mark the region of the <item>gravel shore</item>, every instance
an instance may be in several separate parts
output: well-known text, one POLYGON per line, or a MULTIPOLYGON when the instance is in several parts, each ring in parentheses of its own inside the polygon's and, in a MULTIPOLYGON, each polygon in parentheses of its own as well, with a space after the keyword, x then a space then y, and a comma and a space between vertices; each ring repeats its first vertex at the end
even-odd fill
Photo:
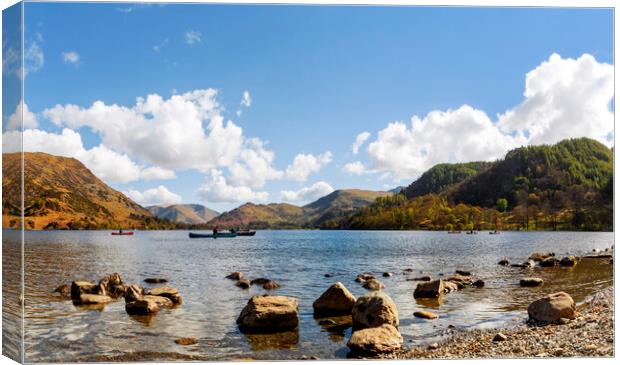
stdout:
POLYGON ((578 307, 578 317, 573 320, 567 320, 562 324, 552 324, 544 326, 529 325, 524 322, 514 327, 500 330, 477 330, 459 333, 438 344, 410 349, 386 357, 408 359, 431 358, 438 359, 491 358, 565 357, 614 357, 614 304, 613 287, 609 287, 597 293, 578 307), (504 339, 498 341, 496 337, 499 333, 504 334, 504 339))

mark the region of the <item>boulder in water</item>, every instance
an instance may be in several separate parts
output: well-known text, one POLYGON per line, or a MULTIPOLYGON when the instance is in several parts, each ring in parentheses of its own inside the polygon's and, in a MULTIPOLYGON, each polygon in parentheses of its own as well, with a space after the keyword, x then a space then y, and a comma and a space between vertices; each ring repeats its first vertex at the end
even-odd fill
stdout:
POLYGON ((431 298, 438 297, 445 292, 444 283, 442 279, 437 279, 432 281, 426 282, 419 282, 414 292, 414 298, 431 298))
POLYGON ((503 257, 502 260, 501 260, 497 263, 502 266, 506 266, 510 264, 508 257, 503 257))
POLYGON ((365 289, 374 290, 379 290, 385 288, 385 285, 378 280, 373 278, 367 281, 363 284, 363 286, 365 289))
POLYGON ((233 272, 225 277, 228 279, 235 280, 241 280, 244 276, 245 275, 241 272, 237 271, 235 272, 233 272))
POLYGON ((298 326, 299 322, 298 313, 298 301, 293 298, 282 296, 253 296, 248 302, 237 319, 237 323, 241 331, 246 332, 261 332, 265 333, 274 332, 282 332, 294 329, 298 326))
POLYGON ((242 289, 246 289, 250 288, 251 284, 252 283, 248 280, 246 279, 242 279, 238 281, 237 280, 236 286, 242 288, 242 289))
POLYGON ((352 310, 352 317, 354 329, 366 328, 379 326, 383 324, 388 324, 398 328, 399 322, 398 311, 396 306, 392 299, 386 294, 380 291, 375 291, 358 298, 352 310))
POLYGON ((527 277, 520 280, 519 284, 523 287, 534 287, 543 285, 544 282, 542 278, 531 277, 527 277))
POLYGON ((313 304, 314 313, 321 315, 333 315, 350 314, 356 301, 356 298, 342 283, 338 282, 328 288, 313 304))
POLYGON ((99 285, 86 281, 77 280, 79 281, 73 281, 71 285, 71 299, 75 301, 79 301, 82 294, 100 294, 100 290, 99 285))
POLYGON ((423 311, 418 311, 414 312, 414 316, 419 318, 428 319, 434 319, 438 318, 438 315, 432 312, 428 311, 425 311, 421 310, 423 311))
POLYGON ((559 263, 561 267, 562 266, 568 266, 568 267, 576 265, 578 261, 576 257, 574 256, 566 256, 561 259, 559 263))
POLYGON ((182 298, 180 294, 176 288, 166 287, 160 287, 156 288, 152 288, 145 293, 150 296, 158 296, 167 298, 171 300, 173 304, 182 304, 182 298))

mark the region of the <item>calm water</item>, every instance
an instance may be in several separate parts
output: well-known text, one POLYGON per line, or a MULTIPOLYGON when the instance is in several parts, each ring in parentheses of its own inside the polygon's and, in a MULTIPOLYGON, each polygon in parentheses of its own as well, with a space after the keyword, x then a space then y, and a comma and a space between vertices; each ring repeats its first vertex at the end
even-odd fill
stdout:
MULTIPOLYGON (((184 231, 137 232, 132 237, 113 237, 106 231, 52 232, 27 232, 25 250, 26 284, 25 358, 27 362, 199 359, 294 359, 304 355, 326 358, 346 358, 350 329, 342 328, 331 332, 319 325, 312 315, 312 303, 332 282, 341 281, 357 296, 367 292, 354 279, 357 274, 368 271, 375 272, 386 286, 385 292, 396 301, 400 316, 400 330, 408 346, 432 341, 445 334, 449 324, 464 329, 504 326, 526 318, 526 305, 544 294, 561 290, 568 292, 578 302, 594 291, 613 284, 612 266, 605 260, 583 260, 575 268, 531 269, 504 268, 495 264, 503 255, 522 262, 533 251, 551 250, 559 254, 580 254, 613 246, 613 233, 504 232, 500 235, 449 235, 443 232, 277 231, 259 231, 256 236, 231 239, 189 239, 184 231), (52 292, 55 287, 80 278, 96 281, 106 273, 119 272, 126 283, 143 283, 143 278, 155 276, 170 279, 169 285, 178 288, 184 299, 184 305, 172 310, 163 310, 149 320, 127 316, 122 299, 108 305, 102 310, 90 310, 77 307, 52 292), (280 335, 247 336, 239 332, 235 324, 236 317, 252 295, 266 293, 262 288, 240 289, 224 276, 233 271, 241 271, 251 278, 268 277, 283 285, 274 294, 291 296, 300 299, 300 330, 280 335), (412 295, 416 282, 406 281, 405 268, 415 269, 410 276, 451 274, 456 269, 468 269, 487 283, 483 289, 470 288, 446 295, 442 304, 417 302, 412 295), (519 288, 518 279, 530 275, 540 276, 546 281, 542 288, 519 288), (429 307, 441 317, 437 320, 427 321, 413 317, 413 311, 429 307), (178 346, 173 341, 180 337, 197 337, 198 345, 178 346), (379 277, 384 271, 395 272, 392 278, 379 277), (335 274, 331 279, 323 276, 328 272, 335 274)), ((5 266, 18 255, 19 245, 7 243, 3 247, 5 266)), ((16 232, 4 231, 6 241, 16 232)))

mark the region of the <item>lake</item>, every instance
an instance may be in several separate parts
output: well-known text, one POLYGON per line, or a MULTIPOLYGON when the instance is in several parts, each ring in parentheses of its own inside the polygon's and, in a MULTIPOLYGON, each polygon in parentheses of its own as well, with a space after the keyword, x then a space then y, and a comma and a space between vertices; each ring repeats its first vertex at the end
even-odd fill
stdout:
MULTIPOLYGON (((26 231, 25 260, 25 362, 49 362, 159 360, 296 359, 304 355, 325 359, 346 358, 350 327, 330 331, 313 318, 312 303, 331 284, 340 280, 356 297, 368 292, 354 281, 357 274, 372 271, 386 285, 385 292, 397 303, 400 319, 400 331, 407 347, 434 341, 444 336, 449 325, 464 329, 506 326, 526 319, 526 305, 545 294, 563 290, 579 302, 595 291, 613 284, 613 266, 600 259, 583 260, 574 268, 539 268, 523 269, 498 266, 497 262, 506 255, 514 262, 524 261, 533 251, 554 251, 559 257, 568 253, 578 255, 613 246, 613 233, 539 232, 503 232, 497 236, 484 232, 474 235, 414 231, 259 231, 255 236, 230 239, 189 239, 185 231, 139 231, 133 236, 111 236, 109 231, 26 231), (163 277, 183 295, 184 304, 174 310, 163 310, 149 319, 126 315, 123 299, 110 303, 102 310, 91 310, 74 306, 70 300, 62 300, 54 289, 75 279, 96 280, 112 272, 119 272, 125 282, 152 287, 142 281, 148 277, 163 277), (298 298, 300 305, 300 326, 298 331, 277 335, 243 335, 234 321, 251 296, 268 292, 260 287, 242 290, 224 276, 234 271, 243 271, 248 278, 267 277, 282 285, 271 293, 298 298), (445 295, 442 303, 416 301, 412 296, 417 282, 405 279, 423 275, 438 277, 453 274, 456 269, 470 270, 487 284, 484 288, 469 288, 445 295), (520 288, 519 278, 531 275, 545 279, 544 287, 520 288), (432 321, 415 318, 412 312, 425 308, 439 314, 439 319, 432 321), (196 337, 198 344, 181 347, 173 342, 180 337, 196 337), (393 277, 381 277, 382 272, 394 272, 393 277), (407 267, 414 270, 409 276, 402 272, 407 267), (334 277, 326 278, 324 273, 333 273, 334 277)), ((20 248, 14 241, 17 232, 4 230, 3 259, 5 273, 3 285, 6 291, 16 290, 16 283, 10 281, 11 268, 16 271, 20 248)), ((17 310, 18 306, 5 300, 5 311, 17 310)), ((4 312, 6 323, 14 323, 4 312)))

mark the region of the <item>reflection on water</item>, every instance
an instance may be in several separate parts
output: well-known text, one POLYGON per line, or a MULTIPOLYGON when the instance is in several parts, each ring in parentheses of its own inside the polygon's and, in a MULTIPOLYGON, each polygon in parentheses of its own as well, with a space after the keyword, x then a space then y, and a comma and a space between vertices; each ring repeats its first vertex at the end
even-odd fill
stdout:
POLYGON ((334 282, 341 281, 356 297, 368 292, 354 281, 357 274, 369 271, 376 273, 398 306, 400 318, 400 330, 408 345, 426 342, 443 334, 450 324, 460 328, 475 328, 504 325, 515 319, 524 319, 527 305, 544 294, 561 290, 568 292, 578 303, 595 290, 613 284, 612 267, 607 260, 584 259, 574 268, 536 268, 526 269, 498 266, 497 261, 504 256, 521 263, 533 251, 554 251, 560 256, 569 252, 576 255, 612 246, 613 233, 532 233, 504 232, 500 235, 450 235, 439 232, 259 231, 255 237, 240 237, 228 240, 188 239, 185 231, 138 232, 133 236, 114 236, 102 231, 74 232, 34 232, 27 232, 25 252, 26 318, 25 328, 26 360, 30 362, 198 359, 296 359, 303 355, 324 358, 346 358, 346 342, 351 333, 349 320, 337 317, 321 324, 313 317, 312 302, 334 282), (122 298, 95 310, 74 306, 70 300, 63 300, 53 289, 74 279, 96 280, 111 272, 119 272, 125 282, 155 287, 142 281, 148 277, 163 277, 170 280, 166 285, 178 288, 184 299, 183 305, 148 317, 127 316, 122 298), (236 327, 236 318, 251 296, 267 292, 258 285, 243 291, 224 276, 233 271, 243 271, 249 278, 267 277, 281 284, 273 293, 299 299, 300 327, 297 331, 273 335, 243 335, 236 327), (435 277, 452 274, 456 269, 470 270, 487 284, 484 288, 469 288, 448 294, 439 301, 422 301, 412 298, 417 282, 406 279, 424 275, 435 277), (517 284, 523 276, 540 276, 546 283, 540 288, 522 288, 517 284), (439 319, 428 321, 414 317, 412 312, 427 308, 438 314, 439 319), (197 345, 181 346, 173 342, 179 337, 196 337, 197 345), (395 272, 392 277, 379 277, 384 272, 395 272), (413 268, 413 272, 404 274, 404 268, 413 268), (334 273, 332 278, 325 278, 324 273, 334 273))

